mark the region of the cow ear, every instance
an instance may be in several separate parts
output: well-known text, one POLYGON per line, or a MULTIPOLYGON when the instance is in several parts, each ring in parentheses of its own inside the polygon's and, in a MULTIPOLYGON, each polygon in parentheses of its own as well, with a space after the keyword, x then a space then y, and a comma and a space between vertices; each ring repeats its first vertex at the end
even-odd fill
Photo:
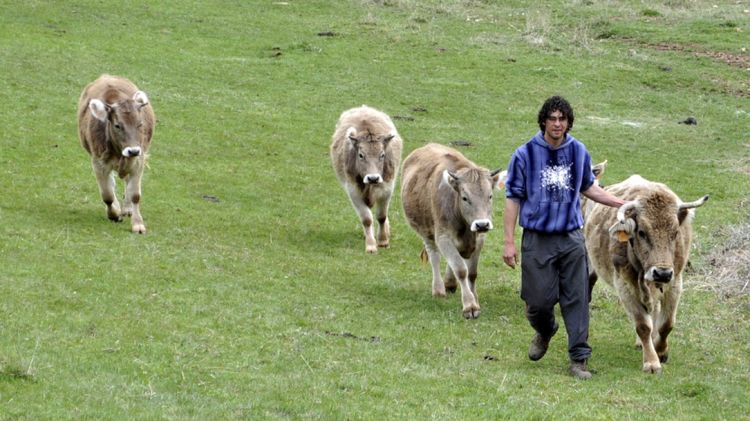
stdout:
POLYGON ((346 138, 348 138, 354 146, 357 146, 359 139, 355 137, 356 132, 356 128, 354 127, 349 127, 346 132, 346 138))
POLYGON ((609 228, 609 232, 611 237, 619 242, 627 242, 634 235, 636 224, 632 218, 628 218, 617 222, 609 228))
POLYGON ((453 188, 454 190, 458 191, 458 176, 454 173, 446 169, 446 170, 443 171, 443 181, 453 188))
POLYGON ((100 99, 92 99, 89 103, 89 109, 92 115, 98 120, 102 122, 106 122, 109 111, 110 112, 111 108, 103 103, 100 99))
POLYGON ((395 137, 395 134, 390 134, 383 138, 383 143, 387 146, 391 140, 395 137))
POLYGON ((133 100, 141 107, 143 107, 149 103, 149 100, 146 94, 142 91, 138 91, 133 95, 133 100))
POLYGON ((592 171, 594 175, 596 180, 600 180, 606 168, 608 161, 606 160, 602 162, 597 164, 592 167, 592 171))
POLYGON ((497 169, 491 173, 493 187, 498 190, 504 189, 507 178, 507 170, 497 169))

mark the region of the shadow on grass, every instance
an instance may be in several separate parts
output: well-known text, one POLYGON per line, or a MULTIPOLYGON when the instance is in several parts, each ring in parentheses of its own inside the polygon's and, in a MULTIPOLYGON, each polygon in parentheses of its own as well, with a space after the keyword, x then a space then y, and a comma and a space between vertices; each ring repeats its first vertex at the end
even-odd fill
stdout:
POLYGON ((36 380, 33 374, 29 372, 29 370, 18 365, 7 365, 0 368, 0 381, 20 381, 35 382, 36 380))

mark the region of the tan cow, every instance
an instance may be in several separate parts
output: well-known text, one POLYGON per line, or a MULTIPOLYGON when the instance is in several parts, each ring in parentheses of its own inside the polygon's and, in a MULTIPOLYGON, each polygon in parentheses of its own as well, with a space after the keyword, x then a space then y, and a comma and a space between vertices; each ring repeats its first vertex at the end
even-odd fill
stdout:
MULTIPOLYGON (((582 215, 585 221, 588 214, 596 203, 595 201, 588 199, 585 195, 581 194, 580 196, 580 200, 582 211, 582 215)), ((602 162, 597 164, 592 167, 592 171, 595 177, 594 183, 597 185, 600 185, 600 180, 606 168, 608 161, 606 160, 602 162)))
POLYGON ((637 336, 636 345, 643 347, 643 371, 649 373, 661 373, 661 363, 668 360, 668 347, 667 338, 674 326, 682 288, 682 272, 688 261, 692 234, 693 209, 703 205, 709 196, 685 204, 664 184, 649 181, 635 175, 622 182, 604 188, 614 195, 629 202, 617 209, 597 204, 593 206, 584 227, 587 250, 592 266, 590 281, 592 286, 600 276, 616 289, 622 304, 634 324, 637 336))
POLYGON ((456 150, 439 144, 429 144, 413 151, 404 162, 401 195, 404 212, 409 224, 422 238, 432 269, 432 296, 445 297, 446 291, 454 292, 458 281, 461 291, 464 318, 471 319, 479 317, 480 309, 476 288, 478 262, 486 233, 493 228, 492 219, 492 201, 493 187, 498 186, 502 179, 501 170, 490 171, 477 166, 456 150), (445 274, 445 282, 441 278, 441 255, 445 257, 448 263, 445 274))
POLYGON ((402 141, 391 119, 385 113, 364 105, 343 112, 337 122, 330 148, 330 154, 334 170, 360 219, 364 230, 367 253, 377 253, 377 247, 388 247, 390 242, 390 226, 388 218, 388 211, 401 159, 402 149, 402 141), (374 234, 372 208, 376 207, 376 216, 379 223, 377 242, 374 234))
POLYGON ((141 180, 155 124, 155 117, 147 95, 127 79, 104 74, 84 88, 79 101, 78 114, 79 137, 82 145, 90 155, 92 164, 99 186, 102 199, 106 205, 108 218, 113 221, 120 222, 124 216, 132 216, 132 233, 145 233, 146 229, 140 212, 141 190, 141 180), (121 208, 115 193, 115 173, 126 182, 123 207, 121 208))

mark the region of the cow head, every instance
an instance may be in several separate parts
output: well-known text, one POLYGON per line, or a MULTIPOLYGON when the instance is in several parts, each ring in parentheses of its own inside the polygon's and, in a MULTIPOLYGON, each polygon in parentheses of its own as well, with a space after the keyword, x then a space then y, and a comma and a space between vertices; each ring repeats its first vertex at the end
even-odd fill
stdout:
POLYGON ((464 168, 455 172, 444 169, 442 182, 448 185, 456 192, 457 202, 457 211, 473 232, 483 233, 493 229, 492 218, 492 208, 493 188, 497 187, 500 180, 502 171, 499 169, 491 172, 485 169, 476 169, 464 168))
POLYGON ((106 104, 98 99, 92 99, 89 103, 89 110, 96 119, 106 124, 106 131, 111 142, 121 153, 126 158, 139 156, 142 151, 141 147, 143 134, 141 128, 144 123, 142 110, 149 102, 147 95, 141 91, 137 91, 132 98, 124 100, 114 104, 106 104))
POLYGON ((595 182, 598 186, 600 182, 600 180, 606 168, 608 161, 609 160, 606 160, 602 162, 597 164, 592 167, 592 171, 595 177, 595 182))
POLYGON ((350 163, 353 167, 355 175, 362 179, 363 184, 378 184, 384 182, 387 177, 384 175, 390 172, 388 167, 391 163, 387 156, 389 144, 396 137, 393 133, 377 136, 370 133, 365 133, 358 136, 355 127, 351 127, 346 131, 346 136, 351 143, 352 147, 351 152, 354 156, 350 163))
POLYGON ((685 256, 688 250, 683 250, 685 243, 683 237, 690 232, 683 229, 689 223, 693 213, 692 209, 701 206, 708 199, 708 195, 694 202, 684 203, 678 203, 676 196, 664 194, 664 192, 653 192, 649 195, 636 201, 628 202, 619 208, 617 214, 617 222, 609 229, 610 235, 618 241, 629 243, 629 253, 633 266, 643 272, 643 278, 647 281, 666 283, 673 279, 675 271, 675 261, 677 256, 685 256))

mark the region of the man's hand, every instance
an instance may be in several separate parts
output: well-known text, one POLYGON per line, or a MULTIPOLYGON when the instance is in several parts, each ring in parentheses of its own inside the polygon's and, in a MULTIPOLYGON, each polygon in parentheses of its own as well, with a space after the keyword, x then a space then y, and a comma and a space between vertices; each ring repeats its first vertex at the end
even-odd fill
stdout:
POLYGON ((514 243, 506 243, 504 247, 503 259, 506 265, 514 269, 515 269, 516 265, 518 262, 518 257, 516 248, 514 243))

